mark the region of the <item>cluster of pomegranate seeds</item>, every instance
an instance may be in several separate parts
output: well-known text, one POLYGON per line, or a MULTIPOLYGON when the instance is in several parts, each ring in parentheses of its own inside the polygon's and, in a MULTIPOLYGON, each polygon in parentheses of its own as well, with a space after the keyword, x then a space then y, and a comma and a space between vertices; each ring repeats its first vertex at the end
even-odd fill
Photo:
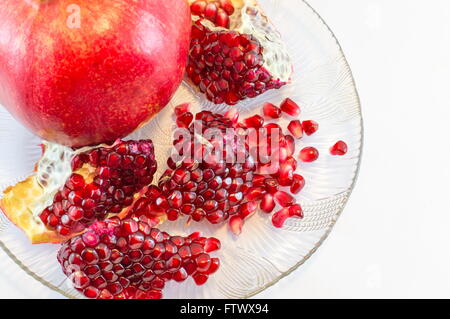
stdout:
POLYGON ((65 236, 82 231, 87 226, 98 220, 104 219, 108 213, 118 214, 123 208, 133 204, 133 195, 151 183, 157 166, 155 159, 153 143, 149 140, 140 141, 118 141, 110 147, 101 147, 76 155, 72 161, 72 168, 74 172, 69 178, 62 189, 57 192, 52 205, 43 210, 39 217, 49 229, 55 229, 60 235, 65 236), (86 165, 93 173, 89 178, 93 181, 88 182, 82 175, 75 173, 75 172, 86 165))
POLYGON ((187 75, 206 97, 215 104, 225 103, 231 105, 237 104, 241 100, 255 97, 271 89, 277 89, 286 84, 272 77, 270 73, 264 68, 263 48, 257 40, 251 35, 226 30, 222 31, 211 31, 198 20, 192 25, 191 42, 188 65, 186 69, 187 75))
POLYGON ((230 0, 196 0, 192 2, 190 7, 192 15, 198 16, 206 19, 214 23, 217 27, 229 28, 230 24, 230 20, 229 16, 233 14, 235 10, 233 5, 230 0))
POLYGON ((160 299, 166 282, 172 280, 179 282, 185 281, 190 275, 198 285, 202 285, 208 280, 209 276, 218 270, 220 263, 218 258, 212 258, 209 253, 220 248, 220 241, 215 238, 204 238, 197 232, 187 237, 173 236, 152 227, 156 224, 149 218, 142 216, 138 218, 130 218, 123 220, 115 218, 95 223, 83 234, 78 236, 63 244, 58 253, 57 257, 63 271, 69 278, 76 289, 80 291, 88 298, 111 299, 160 299))
POLYGON ((226 130, 235 127, 233 121, 223 115, 215 114, 205 111, 196 114, 194 123, 189 126, 190 139, 176 141, 176 147, 179 151, 180 160, 176 163, 170 157, 168 161, 169 168, 159 181, 158 186, 151 186, 148 190, 132 207, 129 214, 136 216, 157 216, 165 214, 169 220, 176 220, 181 216, 189 216, 191 220, 198 221, 207 220, 213 224, 221 223, 235 214, 244 217, 249 214, 246 205, 242 205, 245 201, 245 195, 253 185, 254 174, 256 167, 254 160, 245 150, 245 146, 241 148, 242 152, 243 163, 223 161, 228 156, 236 156, 234 150, 239 148, 237 144, 232 146, 232 150, 223 150, 224 153, 217 157, 213 156, 207 158, 206 151, 209 144, 215 144, 214 136, 206 142, 200 143, 201 149, 200 161, 195 161, 193 157, 197 134, 194 128, 201 126, 204 132, 208 129, 219 129, 224 138, 230 138, 226 130), (191 150, 190 154, 182 154, 182 150, 191 150))

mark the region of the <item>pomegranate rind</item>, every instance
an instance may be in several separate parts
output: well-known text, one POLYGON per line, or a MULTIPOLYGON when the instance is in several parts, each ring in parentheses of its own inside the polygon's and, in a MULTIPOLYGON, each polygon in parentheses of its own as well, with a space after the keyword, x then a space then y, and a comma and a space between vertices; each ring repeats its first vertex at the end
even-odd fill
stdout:
POLYGON ((78 234, 76 234, 66 237, 60 235, 56 232, 48 229, 38 217, 34 216, 29 208, 33 206, 44 194, 44 190, 39 184, 35 175, 29 177, 25 180, 18 183, 14 186, 9 187, 4 191, 2 199, 0 201, 0 208, 9 220, 23 231, 30 240, 32 244, 49 243, 60 243, 78 234))

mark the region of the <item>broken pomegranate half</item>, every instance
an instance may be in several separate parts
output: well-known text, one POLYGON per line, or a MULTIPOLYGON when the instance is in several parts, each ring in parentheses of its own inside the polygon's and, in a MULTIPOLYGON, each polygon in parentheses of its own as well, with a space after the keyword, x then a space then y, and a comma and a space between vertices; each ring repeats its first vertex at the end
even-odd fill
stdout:
POLYGON ((173 236, 154 228, 158 221, 142 216, 138 218, 129 218, 122 220, 115 218, 97 222, 91 225, 86 232, 73 238, 63 244, 58 253, 57 257, 64 273, 68 276, 75 288, 89 298, 110 299, 162 299, 162 291, 167 281, 171 280, 181 282, 191 276, 197 285, 202 285, 207 281, 209 276, 218 270, 220 263, 218 258, 212 258, 209 253, 220 248, 220 241, 214 238, 201 237, 199 233, 194 233, 187 237, 173 236))
POLYGON ((237 104, 241 100, 255 97, 271 89, 278 89, 289 82, 292 74, 292 62, 279 33, 255 0, 222 0, 218 1, 206 0, 190 0, 193 17, 193 21, 189 59, 186 72, 192 83, 211 101, 216 104, 225 103, 229 105, 237 104))
POLYGON ((43 154, 36 166, 36 171, 32 176, 12 187, 6 189, 0 203, 2 210, 9 219, 26 233, 32 243, 50 242, 54 243, 61 242, 81 232, 95 221, 105 219, 108 214, 119 214, 125 207, 130 206, 141 191, 152 182, 156 167, 153 143, 149 140, 133 141, 123 141, 119 140, 111 145, 105 144, 93 147, 86 147, 75 149, 52 143, 43 143, 43 154))

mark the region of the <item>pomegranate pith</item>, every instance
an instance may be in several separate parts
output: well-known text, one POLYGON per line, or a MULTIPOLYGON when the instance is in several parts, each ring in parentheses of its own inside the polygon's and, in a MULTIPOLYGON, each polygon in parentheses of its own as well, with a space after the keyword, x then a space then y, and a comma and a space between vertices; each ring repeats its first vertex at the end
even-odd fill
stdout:
POLYGON ((210 257, 208 253, 220 249, 220 243, 217 239, 201 237, 197 232, 188 237, 172 236, 153 227, 155 223, 149 218, 142 216, 138 218, 131 218, 123 220, 116 218, 110 219, 93 224, 86 233, 78 236, 63 244, 58 253, 58 260, 62 267, 63 272, 70 278, 75 288, 89 298, 108 299, 158 299, 162 297, 162 291, 167 281, 172 280, 179 282, 186 280, 190 275, 198 285, 204 284, 212 274, 218 270, 220 263, 218 259, 210 257))

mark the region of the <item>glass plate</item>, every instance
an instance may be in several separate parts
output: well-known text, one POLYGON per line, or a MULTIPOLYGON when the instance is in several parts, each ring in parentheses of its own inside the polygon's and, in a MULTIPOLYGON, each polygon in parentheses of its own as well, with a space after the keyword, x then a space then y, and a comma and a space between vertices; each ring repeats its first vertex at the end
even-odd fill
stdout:
MULTIPOLYGON (((281 33, 294 60, 295 73, 292 84, 278 90, 270 91, 257 98, 243 102, 238 107, 244 117, 259 112, 263 102, 269 101, 278 104, 286 97, 290 97, 302 105, 301 119, 314 119, 320 123, 320 130, 312 136, 303 138, 299 143, 298 148, 304 145, 315 145, 321 153, 319 160, 310 164, 301 164, 300 169, 308 184, 298 198, 306 213, 304 219, 289 219, 283 229, 273 228, 269 216, 257 213, 246 222, 243 234, 237 238, 229 233, 226 226, 214 226, 203 223, 193 223, 187 228, 184 221, 164 223, 161 227, 173 234, 187 234, 198 230, 221 239, 223 247, 219 254, 222 264, 220 270, 202 287, 196 286, 191 279, 181 284, 169 283, 164 293, 166 298, 240 298, 252 296, 260 292, 297 268, 314 253, 329 233, 343 209, 354 186, 360 163, 363 131, 359 100, 351 72, 338 42, 326 24, 308 4, 300 0, 261 0, 261 4, 281 33), (343 157, 332 157, 327 150, 340 138, 349 144, 349 153, 343 157)), ((22 233, 0 213, 0 245, 19 266, 38 281, 68 297, 75 298, 82 297, 65 278, 56 259, 57 245, 31 245, 22 233)), ((0 191, 29 175, 40 155, 40 140, 27 131, 10 116, 2 107, 0 113, 0 170, 0 191)), ((155 144, 161 174, 171 145, 172 115, 174 106, 190 101, 197 110, 201 108, 224 112, 227 106, 211 104, 183 84, 169 106, 146 126, 130 137, 137 138, 152 138, 155 144)))

